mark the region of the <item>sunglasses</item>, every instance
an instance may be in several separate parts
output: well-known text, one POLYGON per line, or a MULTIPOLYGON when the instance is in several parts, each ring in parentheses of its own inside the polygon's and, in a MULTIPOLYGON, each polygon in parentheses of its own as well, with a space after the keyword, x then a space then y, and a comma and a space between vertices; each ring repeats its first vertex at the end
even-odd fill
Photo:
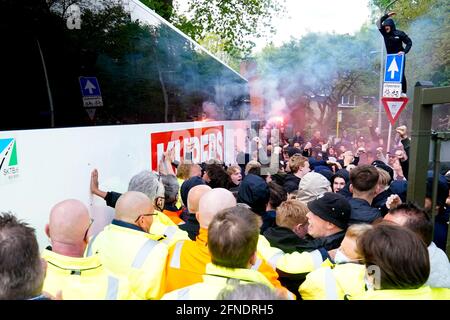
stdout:
POLYGON ((84 238, 84 239, 88 239, 87 236, 90 229, 94 221, 94 219, 90 218, 90 222, 88 227, 85 233, 84 238))
POLYGON ((145 214, 139 215, 137 219, 136 218, 135 222, 136 224, 141 217, 150 216, 155 216, 159 214, 157 213, 151 213, 149 214, 145 214))

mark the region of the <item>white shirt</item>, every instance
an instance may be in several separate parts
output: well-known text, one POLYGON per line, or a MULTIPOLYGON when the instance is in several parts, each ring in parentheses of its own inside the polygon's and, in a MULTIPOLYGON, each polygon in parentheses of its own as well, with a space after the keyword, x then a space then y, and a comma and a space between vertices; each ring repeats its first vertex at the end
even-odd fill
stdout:
POLYGON ((450 264, 447 256, 444 251, 439 248, 432 241, 428 248, 430 260, 430 275, 425 285, 429 285, 430 287, 441 288, 450 288, 450 264))

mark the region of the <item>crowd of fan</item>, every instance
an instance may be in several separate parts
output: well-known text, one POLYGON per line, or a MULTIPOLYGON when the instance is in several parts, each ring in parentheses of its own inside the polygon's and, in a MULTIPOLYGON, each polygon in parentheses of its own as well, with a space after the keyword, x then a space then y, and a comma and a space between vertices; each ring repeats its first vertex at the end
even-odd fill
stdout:
POLYGON ((216 161, 199 165, 187 161, 175 164, 169 152, 165 154, 159 166, 159 172, 142 171, 131 178, 127 193, 99 189, 99 174, 97 170, 92 171, 90 186, 92 194, 104 199, 107 206, 114 208, 114 219, 97 234, 89 232, 93 223, 86 205, 77 200, 69 199, 57 203, 51 210, 45 230, 51 245, 40 253, 33 229, 10 213, 0 214, 0 299, 174 299, 178 300, 199 299, 334 299, 450 299, 450 263, 444 251, 449 210, 449 176, 439 176, 436 222, 433 236, 433 222, 430 215, 432 175, 428 175, 425 209, 406 201, 409 142, 405 127, 398 127, 399 140, 398 148, 387 159, 380 147, 383 143, 373 131, 371 143, 359 138, 351 142, 346 135, 336 144, 327 143, 317 131, 309 142, 298 133, 291 139, 276 144, 274 138, 253 139, 257 152, 239 154, 237 164, 226 167, 216 161))

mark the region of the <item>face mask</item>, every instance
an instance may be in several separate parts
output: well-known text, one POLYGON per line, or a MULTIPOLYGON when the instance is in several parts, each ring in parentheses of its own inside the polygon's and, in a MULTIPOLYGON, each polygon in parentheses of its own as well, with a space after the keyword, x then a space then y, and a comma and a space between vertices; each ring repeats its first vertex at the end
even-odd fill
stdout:
POLYGON ((351 262, 351 258, 350 260, 340 249, 337 249, 336 254, 334 260, 336 264, 339 264, 351 262))
POLYGON ((370 291, 374 290, 374 286, 372 281, 371 281, 367 275, 367 272, 364 277, 365 285, 368 291, 370 291))

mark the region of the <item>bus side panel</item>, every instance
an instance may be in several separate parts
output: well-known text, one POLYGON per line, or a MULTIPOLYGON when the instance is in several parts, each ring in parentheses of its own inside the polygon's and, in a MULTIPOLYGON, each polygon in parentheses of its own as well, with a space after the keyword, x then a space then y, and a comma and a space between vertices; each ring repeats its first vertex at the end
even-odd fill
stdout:
POLYGON ((139 171, 151 168, 151 133, 179 130, 186 130, 194 128, 223 126, 224 130, 223 152, 226 164, 234 163, 236 149, 242 150, 245 145, 246 129, 250 125, 249 121, 224 121, 222 122, 201 122, 115 126, 7 131, 0 132, 0 162, 4 160, 0 172, 0 211, 12 211, 20 218, 31 224, 35 229, 41 249, 48 244, 44 229, 51 207, 61 200, 72 198, 79 199, 89 207, 91 215, 95 221, 90 231, 94 234, 98 232, 112 219, 114 213, 111 208, 107 208, 103 199, 90 194, 90 173, 96 167, 99 172, 100 188, 105 191, 125 192, 130 178, 139 171))

